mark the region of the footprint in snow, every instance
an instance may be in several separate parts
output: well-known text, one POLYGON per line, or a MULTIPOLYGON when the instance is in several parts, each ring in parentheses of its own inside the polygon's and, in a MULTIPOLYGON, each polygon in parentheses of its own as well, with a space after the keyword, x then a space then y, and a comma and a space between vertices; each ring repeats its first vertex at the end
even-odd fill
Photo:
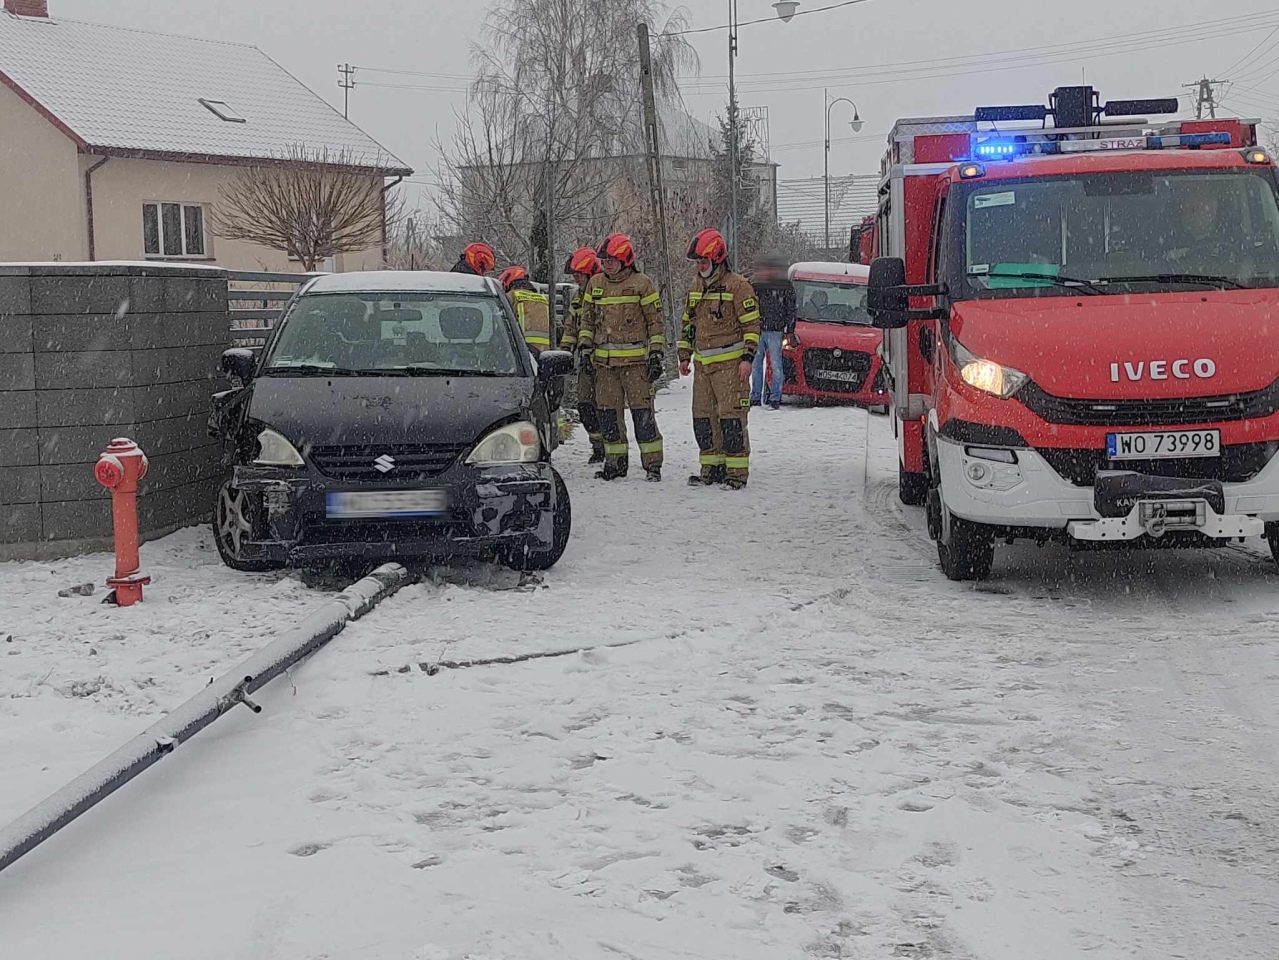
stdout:
POLYGON ((289 853, 298 857, 311 857, 333 845, 329 842, 323 842, 319 843, 306 843, 292 849, 289 853))

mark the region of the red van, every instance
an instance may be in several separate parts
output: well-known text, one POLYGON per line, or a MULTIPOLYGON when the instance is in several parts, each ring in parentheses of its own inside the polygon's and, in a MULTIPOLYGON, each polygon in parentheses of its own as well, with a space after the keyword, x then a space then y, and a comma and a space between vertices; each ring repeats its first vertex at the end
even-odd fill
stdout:
POLYGON ((797 308, 796 337, 788 337, 783 346, 784 395, 803 397, 822 402, 843 402, 886 408, 889 397, 881 369, 880 348, 883 334, 873 326, 865 307, 869 268, 860 264, 832 262, 808 262, 793 264, 788 273, 794 287, 797 308))

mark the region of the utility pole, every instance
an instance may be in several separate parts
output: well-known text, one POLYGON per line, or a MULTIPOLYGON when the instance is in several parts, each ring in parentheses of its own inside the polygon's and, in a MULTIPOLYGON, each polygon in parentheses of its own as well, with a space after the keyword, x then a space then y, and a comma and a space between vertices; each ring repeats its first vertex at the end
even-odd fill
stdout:
POLYGON ((731 194, 729 232, 729 244, 733 270, 739 269, 738 256, 739 185, 738 180, 739 171, 738 110, 735 80, 735 60, 738 50, 738 33, 737 0, 729 0, 729 119, 730 135, 729 154, 731 194))
MULTIPOLYGON (((668 347, 679 341, 679 332, 676 327, 671 269, 664 200, 658 120, 656 111, 655 96, 648 25, 642 22, 637 25, 643 101, 646 157, 650 190, 650 211, 655 228, 654 233, 658 241, 658 282, 664 310, 664 325, 668 347)), ((675 351, 668 349, 667 356, 673 358, 675 351)))
POLYGON ((1229 81, 1209 79, 1205 76, 1196 82, 1188 84, 1183 84, 1183 88, 1195 90, 1195 101, 1196 119, 1203 120, 1206 107, 1210 119, 1216 119, 1216 110, 1218 105, 1215 94, 1215 87, 1229 81))
POLYGON ((338 65, 339 79, 339 87, 343 89, 344 93, 344 108, 343 112, 344 118, 349 119, 349 104, 350 92, 355 86, 355 76, 357 68, 353 67, 348 63, 338 65))

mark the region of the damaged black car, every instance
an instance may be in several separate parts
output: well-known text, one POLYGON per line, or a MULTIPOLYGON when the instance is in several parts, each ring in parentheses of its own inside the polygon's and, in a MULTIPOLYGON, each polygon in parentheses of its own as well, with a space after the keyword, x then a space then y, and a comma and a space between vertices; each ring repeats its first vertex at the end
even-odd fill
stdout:
POLYGON ((347 561, 432 560, 463 556, 491 557, 519 570, 546 570, 562 557, 571 532, 570 494, 549 459, 559 440, 557 413, 572 356, 557 350, 531 356, 509 304, 494 280, 457 274, 377 272, 320 277, 307 283, 290 303, 259 354, 243 349, 228 350, 221 363, 232 388, 215 396, 209 431, 222 442, 226 474, 213 507, 213 533, 222 560, 233 569, 249 571, 347 561))

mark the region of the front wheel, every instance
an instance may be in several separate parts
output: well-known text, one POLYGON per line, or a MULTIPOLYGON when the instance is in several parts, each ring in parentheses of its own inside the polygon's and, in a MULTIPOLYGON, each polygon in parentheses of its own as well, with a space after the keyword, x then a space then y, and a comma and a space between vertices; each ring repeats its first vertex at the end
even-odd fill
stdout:
POLYGON ((983 581, 989 577, 994 558, 995 540, 992 530, 986 525, 961 519, 950 515, 948 529, 943 536, 936 539, 940 566, 948 579, 954 581, 983 581))
POLYGON ((245 543, 260 536, 264 526, 263 504, 260 496, 233 486, 229 476, 218 489, 212 525, 214 538, 220 557, 226 566, 241 572, 263 572, 281 568, 282 564, 273 560, 245 556, 245 543))
POLYGON ((1270 547, 1273 559, 1279 565, 1279 522, 1268 522, 1265 526, 1265 535, 1270 547))
POLYGON ((552 469, 555 486, 555 505, 553 515, 553 533, 551 546, 544 550, 536 551, 524 550, 514 551, 505 558, 506 565, 518 571, 543 571, 551 569, 561 558, 566 549, 571 535, 572 519, 571 501, 568 490, 559 472, 552 469))

